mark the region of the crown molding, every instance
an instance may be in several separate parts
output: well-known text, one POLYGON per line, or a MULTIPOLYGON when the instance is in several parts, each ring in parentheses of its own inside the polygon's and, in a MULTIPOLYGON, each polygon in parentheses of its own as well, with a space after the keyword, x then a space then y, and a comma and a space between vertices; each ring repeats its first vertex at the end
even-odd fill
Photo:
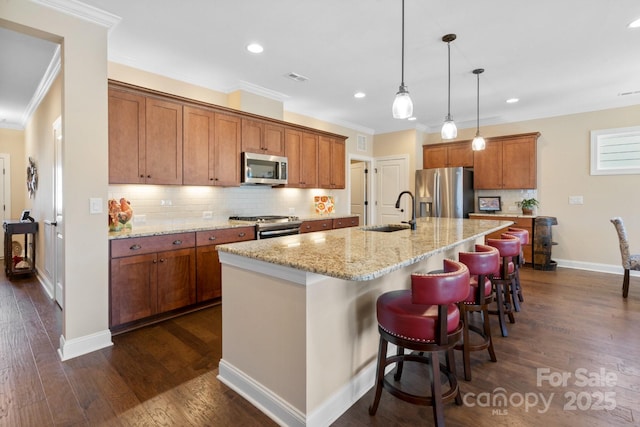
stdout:
POLYGON ((76 0, 30 0, 34 3, 42 5, 74 17, 100 25, 109 29, 109 30, 121 21, 121 17, 118 16, 81 2, 76 0))
POLYGON ((61 46, 58 45, 54 53, 54 55, 44 75, 39 84, 22 117, 22 127, 24 128, 28 120, 32 115, 40 104, 49 91, 50 88, 61 69, 61 46))

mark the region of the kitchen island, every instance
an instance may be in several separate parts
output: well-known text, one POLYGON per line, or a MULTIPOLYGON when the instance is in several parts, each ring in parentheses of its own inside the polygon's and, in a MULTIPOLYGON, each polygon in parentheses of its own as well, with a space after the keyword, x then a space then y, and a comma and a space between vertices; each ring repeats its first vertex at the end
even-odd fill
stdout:
POLYGON ((378 336, 375 304, 379 295, 390 290, 409 288, 411 273, 441 269, 443 258, 457 259, 459 250, 473 250, 475 243, 483 243, 485 235, 511 224, 507 221, 424 218, 418 220, 417 230, 407 229, 389 232, 374 231, 374 227, 358 227, 219 246, 222 267, 223 317, 223 355, 219 365, 219 379, 279 423, 294 426, 325 426, 336 419, 373 386, 378 343, 378 336))

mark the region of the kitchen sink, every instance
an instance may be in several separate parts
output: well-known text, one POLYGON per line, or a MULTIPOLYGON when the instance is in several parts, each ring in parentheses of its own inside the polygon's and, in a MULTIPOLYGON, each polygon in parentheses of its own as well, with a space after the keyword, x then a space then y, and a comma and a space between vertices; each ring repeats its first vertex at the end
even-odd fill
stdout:
POLYGON ((402 224, 387 224, 385 225, 374 226, 362 228, 363 231, 387 232, 392 232, 404 230, 409 230, 411 226, 402 224))

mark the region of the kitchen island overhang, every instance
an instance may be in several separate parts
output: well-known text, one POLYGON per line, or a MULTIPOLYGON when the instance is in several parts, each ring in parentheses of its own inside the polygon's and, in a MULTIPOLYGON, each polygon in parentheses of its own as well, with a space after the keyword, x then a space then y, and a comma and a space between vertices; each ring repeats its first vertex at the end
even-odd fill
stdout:
POLYGON ((456 259, 459 251, 473 250, 475 243, 483 243, 485 235, 510 225, 508 221, 471 220, 428 217, 419 221, 417 230, 404 230, 385 233, 358 228, 344 229, 220 246, 220 260, 222 264, 223 310, 223 355, 219 367, 219 379, 282 425, 316 426, 329 425, 373 386, 378 340, 375 306, 378 295, 391 290, 409 288, 411 273, 440 269, 444 258, 456 259))

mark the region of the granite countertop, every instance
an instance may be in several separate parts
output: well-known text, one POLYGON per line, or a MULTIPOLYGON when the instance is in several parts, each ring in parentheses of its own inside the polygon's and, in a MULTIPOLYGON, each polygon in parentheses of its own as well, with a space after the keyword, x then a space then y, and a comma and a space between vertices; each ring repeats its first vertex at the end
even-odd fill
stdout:
POLYGON ((254 241, 243 242, 218 246, 218 250, 253 259, 346 280, 362 281, 374 279, 448 249, 466 241, 472 240, 512 224, 512 221, 479 220, 447 218, 419 218, 416 230, 405 230, 390 232, 367 231, 367 227, 355 227, 254 241))
MULTIPOLYGON (((142 237, 163 235, 187 232, 194 232, 230 228, 251 226, 253 224, 243 221, 221 220, 198 220, 194 221, 174 221, 169 223, 142 225, 133 225, 133 227, 114 232, 108 231, 108 240, 138 237, 142 237)), ((302 221, 311 220, 318 220, 340 218, 349 218, 355 215, 314 215, 298 218, 302 221)))

